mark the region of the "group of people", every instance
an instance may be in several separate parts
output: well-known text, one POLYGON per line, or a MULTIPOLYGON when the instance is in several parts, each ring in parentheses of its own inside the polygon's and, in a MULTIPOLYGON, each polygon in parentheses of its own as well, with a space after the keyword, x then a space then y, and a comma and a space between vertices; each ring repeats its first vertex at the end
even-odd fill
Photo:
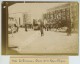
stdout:
MULTIPOLYGON (((50 31, 52 29, 60 30, 61 29, 64 27, 68 28, 64 31, 68 34, 66 35, 71 35, 71 31, 72 27, 71 29, 71 23, 70 22, 67 24, 58 23, 54 24, 52 24, 46 23, 45 25, 41 19, 37 21, 39 21, 39 29, 42 37, 43 35, 44 37, 44 28, 45 30, 46 31, 50 31)), ((33 22, 33 28, 35 26, 36 22, 33 22)), ((27 31, 27 25, 25 25, 25 31, 27 31)), ((36 21, 35 19, 34 21, 36 21)))
MULTIPOLYGON (((52 28, 57 30, 57 29, 62 27, 62 25, 58 23, 54 24, 47 24, 49 23, 46 24, 45 25, 41 19, 37 20, 39 21, 39 29, 42 37, 43 35, 44 37, 44 28, 46 32, 47 31, 50 31, 52 28)), ((67 26, 67 31, 66 29, 67 35, 71 35, 71 27, 70 23, 71 25, 70 21, 67 26)), ((11 23, 12 26, 13 24, 15 28, 16 26, 16 32, 18 32, 19 28, 16 24, 17 24, 16 21, 15 23, 11 23)), ((30 25, 26 24, 25 23, 24 29, 25 27, 25 31, 28 31, 28 26, 30 25)), ((32 22, 34 23, 29 26, 32 28, 33 28, 36 22, 32 22)), ((12 27, 11 25, 11 32, 13 32, 12 27)), ((13 22, 13 19, 9 20, 11 21, 12 20, 13 22)), ((34 21, 36 21, 35 19, 34 21)))
POLYGON ((17 23, 16 19, 12 18, 9 18, 8 27, 8 33, 11 34, 18 32, 19 28, 17 24, 17 23))

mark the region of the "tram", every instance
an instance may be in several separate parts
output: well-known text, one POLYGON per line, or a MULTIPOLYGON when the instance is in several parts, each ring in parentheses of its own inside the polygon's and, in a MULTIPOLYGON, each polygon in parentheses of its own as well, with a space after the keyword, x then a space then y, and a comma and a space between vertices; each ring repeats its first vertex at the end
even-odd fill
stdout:
POLYGON ((36 30, 40 30, 40 26, 37 20, 33 19, 33 29, 36 30))

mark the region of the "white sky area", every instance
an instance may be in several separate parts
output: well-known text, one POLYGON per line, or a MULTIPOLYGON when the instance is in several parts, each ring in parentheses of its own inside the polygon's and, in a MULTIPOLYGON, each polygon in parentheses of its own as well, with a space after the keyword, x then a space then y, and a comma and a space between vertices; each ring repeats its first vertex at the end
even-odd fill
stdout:
POLYGON ((8 10, 9 8, 9 16, 17 17, 23 15, 21 14, 25 12, 28 13, 31 17, 33 19, 40 19, 41 18, 43 13, 47 13, 46 12, 47 9, 56 7, 62 5, 67 4, 65 3, 18 3, 14 4, 10 6, 9 6, 8 10), (12 14, 15 13, 17 14, 12 14))

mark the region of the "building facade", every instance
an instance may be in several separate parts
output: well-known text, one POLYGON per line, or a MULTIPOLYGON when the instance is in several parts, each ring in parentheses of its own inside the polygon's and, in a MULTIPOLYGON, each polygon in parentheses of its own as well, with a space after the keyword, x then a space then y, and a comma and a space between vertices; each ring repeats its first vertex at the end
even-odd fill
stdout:
POLYGON ((78 30, 78 3, 76 2, 71 2, 67 3, 63 5, 53 8, 48 9, 47 11, 48 12, 43 15, 44 19, 48 20, 47 21, 47 23, 56 24, 54 25, 58 24, 63 27, 68 27, 71 31, 71 28, 74 28, 77 32, 78 30))

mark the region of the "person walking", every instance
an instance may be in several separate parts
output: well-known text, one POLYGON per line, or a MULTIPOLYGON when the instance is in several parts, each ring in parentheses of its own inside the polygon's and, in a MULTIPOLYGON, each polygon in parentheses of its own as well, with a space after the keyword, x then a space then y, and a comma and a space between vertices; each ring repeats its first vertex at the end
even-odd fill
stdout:
POLYGON ((27 24, 25 24, 25 31, 27 31, 27 24))
POLYGON ((44 34, 43 29, 43 23, 40 19, 40 28, 41 36, 45 35, 44 34))
POLYGON ((67 23, 67 36, 70 36, 71 34, 71 20, 68 20, 67 23))

